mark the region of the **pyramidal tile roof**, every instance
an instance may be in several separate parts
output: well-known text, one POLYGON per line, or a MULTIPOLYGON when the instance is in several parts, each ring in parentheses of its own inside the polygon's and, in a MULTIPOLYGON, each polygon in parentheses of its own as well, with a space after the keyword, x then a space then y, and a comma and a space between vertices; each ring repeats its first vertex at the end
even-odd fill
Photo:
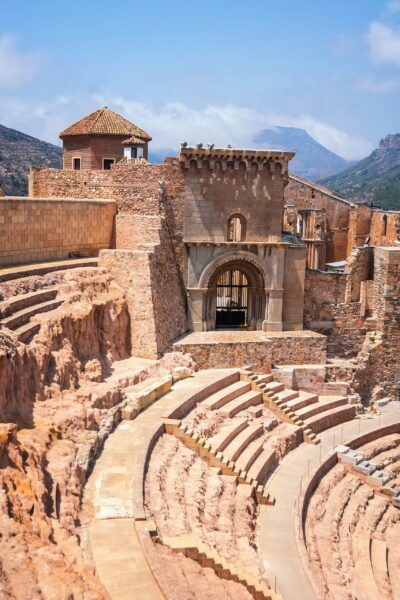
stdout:
POLYGON ((106 107, 104 107, 83 118, 64 130, 60 134, 60 138, 71 136, 84 135, 109 135, 134 136, 148 142, 152 139, 149 134, 113 111, 106 107))

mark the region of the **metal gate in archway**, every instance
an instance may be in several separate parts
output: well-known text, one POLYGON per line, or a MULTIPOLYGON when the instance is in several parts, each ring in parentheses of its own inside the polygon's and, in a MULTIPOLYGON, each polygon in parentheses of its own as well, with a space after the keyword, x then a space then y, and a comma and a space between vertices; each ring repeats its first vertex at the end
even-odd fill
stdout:
POLYGON ((219 276, 216 286, 216 320, 215 325, 217 329, 228 329, 245 327, 248 323, 248 280, 245 274, 237 269, 228 269, 219 276))

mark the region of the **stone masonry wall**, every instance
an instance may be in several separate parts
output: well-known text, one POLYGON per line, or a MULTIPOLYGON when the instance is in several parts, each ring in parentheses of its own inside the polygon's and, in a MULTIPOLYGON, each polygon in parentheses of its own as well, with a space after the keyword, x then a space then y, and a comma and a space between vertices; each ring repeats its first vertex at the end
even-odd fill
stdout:
POLYGON ((360 288, 362 282, 371 279, 373 271, 373 248, 368 246, 354 248, 352 251, 346 262, 345 271, 348 275, 346 285, 345 302, 357 302, 360 298, 360 288))
POLYGON ((377 321, 377 331, 367 336, 359 356, 359 371, 357 375, 359 391, 366 398, 370 397, 379 388, 381 396, 386 394, 396 399, 400 399, 400 364, 399 360, 400 352, 400 248, 393 248, 384 247, 375 249, 374 254, 374 316, 377 321))
POLYGON ((102 251, 99 256, 99 265, 107 268, 120 286, 125 290, 131 321, 131 333, 132 355, 148 358, 158 358, 169 346, 171 342, 186 331, 186 298, 175 262, 175 256, 164 225, 159 232, 159 244, 140 244, 136 250, 118 250, 102 251))
POLYGON ((0 199, 0 265, 3 266, 68 258, 69 252, 78 252, 83 256, 97 256, 100 249, 110 248, 112 241, 113 222, 117 204, 111 200, 94 200, 83 199, 79 201, 72 199, 50 199, 14 198, 8 197, 0 199))
POLYGON ((374 245, 394 245, 397 239, 397 233, 396 226, 400 225, 400 212, 396 211, 390 211, 386 212, 382 211, 373 211, 372 215, 370 233, 371 238, 370 243, 374 245))
POLYGON ((327 228, 327 235, 326 258, 327 262, 339 261, 347 259, 347 250, 350 213, 353 205, 346 200, 342 200, 325 188, 314 183, 292 175, 290 175, 288 184, 285 190, 285 200, 287 204, 295 205, 298 210, 310 208, 323 208, 326 210, 327 228))
POLYGON ((30 176, 30 194, 36 198, 60 198, 67 197, 81 199, 87 198, 98 199, 112 199, 116 201, 118 206, 118 212, 135 213, 143 215, 155 215, 160 213, 159 181, 162 177, 162 165, 137 165, 121 162, 108 171, 85 170, 79 171, 55 169, 44 169, 32 168, 30 176))
POLYGON ((269 373, 273 365, 294 364, 302 364, 306 363, 317 364, 326 362, 326 337, 315 333, 309 332, 281 332, 274 334, 263 334, 259 332, 251 332, 251 340, 246 332, 242 332, 243 340, 239 332, 235 334, 235 341, 221 341, 220 336, 216 339, 213 331, 210 335, 210 342, 206 340, 203 332, 198 340, 193 333, 187 338, 178 341, 173 345, 174 350, 180 351, 191 354, 199 369, 241 367, 249 364, 256 373, 269 373))
POLYGON ((264 168, 261 172, 250 167, 246 168, 243 162, 242 168, 235 170, 232 162, 228 162, 227 169, 217 168, 217 163, 212 170, 203 163, 203 167, 199 170, 195 165, 189 168, 186 178, 185 241, 224 242, 228 241, 228 219, 235 214, 241 214, 246 220, 246 228, 245 241, 279 241, 282 230, 284 181, 283 175, 272 175, 269 168, 264 168))
POLYGON ((321 328, 329 328, 335 317, 335 308, 339 303, 343 303, 345 299, 347 280, 348 276, 344 273, 325 272, 317 270, 306 270, 305 284, 304 307, 304 320, 306 327, 312 328, 316 328, 319 321, 321 324, 321 328))

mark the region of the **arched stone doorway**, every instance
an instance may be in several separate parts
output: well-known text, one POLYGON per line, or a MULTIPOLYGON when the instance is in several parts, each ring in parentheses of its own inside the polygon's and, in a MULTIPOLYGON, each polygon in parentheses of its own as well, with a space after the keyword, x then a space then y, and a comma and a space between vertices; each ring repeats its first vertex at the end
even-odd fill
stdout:
POLYGON ((264 279, 261 273, 251 264, 239 260, 227 263, 217 268, 209 281, 205 301, 205 320, 207 324, 207 329, 261 329, 265 314, 266 295, 264 279))

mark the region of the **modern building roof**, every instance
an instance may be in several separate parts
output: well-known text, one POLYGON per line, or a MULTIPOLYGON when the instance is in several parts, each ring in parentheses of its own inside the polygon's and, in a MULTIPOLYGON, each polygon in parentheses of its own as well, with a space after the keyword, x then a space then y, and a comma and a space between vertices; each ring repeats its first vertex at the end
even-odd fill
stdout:
POLYGON ((71 136, 88 135, 97 135, 101 136, 108 135, 113 135, 129 137, 134 136, 146 142, 151 140, 151 136, 146 132, 113 111, 106 107, 104 107, 83 118, 64 130, 60 134, 60 138, 71 136))

